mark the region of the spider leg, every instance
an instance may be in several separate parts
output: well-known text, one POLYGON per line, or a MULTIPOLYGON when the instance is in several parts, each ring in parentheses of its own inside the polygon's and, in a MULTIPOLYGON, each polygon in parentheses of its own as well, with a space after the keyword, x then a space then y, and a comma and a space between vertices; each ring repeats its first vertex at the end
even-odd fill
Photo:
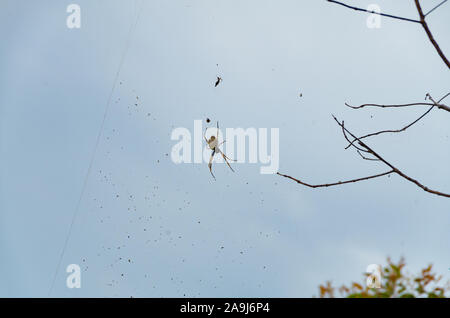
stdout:
POLYGON ((231 160, 233 159, 228 158, 219 148, 219 151, 227 164, 232 171, 235 172, 231 166, 227 159, 231 160))
POLYGON ((217 120, 217 136, 216 137, 218 142, 219 138, 218 140, 219 134, 219 124, 217 120))
MULTIPOLYGON (((219 149, 219 150, 224 157, 229 160, 232 161, 236 162, 238 160, 232 159, 227 156, 219 149)), ((223 141, 223 142, 218 145, 219 146, 226 142, 226 140, 223 141)))
POLYGON ((230 161, 236 162, 237 160, 229 158, 229 157, 222 153, 224 157, 230 161))
POLYGON ((205 129, 204 136, 204 138, 207 144, 208 144, 208 141, 206 137, 206 133, 208 128, 207 126, 205 129))
POLYGON ((213 150, 208 164, 209 169, 211 174, 215 180, 216 180, 216 179, 213 173, 212 172, 212 162, 215 154, 215 150, 213 150))

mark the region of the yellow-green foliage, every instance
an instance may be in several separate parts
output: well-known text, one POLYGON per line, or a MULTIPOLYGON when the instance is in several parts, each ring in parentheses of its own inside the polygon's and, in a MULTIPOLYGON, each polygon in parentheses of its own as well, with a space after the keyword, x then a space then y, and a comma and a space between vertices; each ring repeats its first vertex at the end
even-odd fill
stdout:
MULTIPOLYGON (((449 284, 438 285, 442 277, 432 272, 432 264, 421 270, 419 274, 415 276, 409 275, 404 273, 405 262, 402 257, 396 265, 389 257, 387 261, 388 264, 382 269, 381 278, 381 284, 380 288, 368 288, 365 281, 361 284, 355 282, 348 286, 343 285, 338 290, 341 297, 356 298, 413 298, 418 297, 441 298, 445 298, 450 290, 449 284)), ((336 289, 332 285, 329 281, 319 287, 319 296, 323 298, 334 298, 336 289)))

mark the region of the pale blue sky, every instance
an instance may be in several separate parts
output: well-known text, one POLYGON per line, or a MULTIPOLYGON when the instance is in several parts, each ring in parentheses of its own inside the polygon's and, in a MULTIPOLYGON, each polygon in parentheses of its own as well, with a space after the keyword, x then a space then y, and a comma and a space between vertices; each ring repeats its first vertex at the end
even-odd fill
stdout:
MULTIPOLYGON (((261 175, 257 164, 236 164, 234 175, 225 165, 214 165, 217 181, 213 182, 206 164, 176 164, 166 157, 175 143, 169 139, 173 127, 193 128, 194 120, 208 117, 226 127, 280 128, 280 171, 316 183, 354 178, 386 170, 383 166, 363 161, 348 149, 331 114, 343 119, 356 132, 363 134, 373 130, 400 127, 425 110, 349 110, 343 103, 401 103, 421 101, 428 91, 437 99, 449 91, 450 75, 419 25, 382 18, 381 29, 367 29, 365 15, 323 1, 145 0, 118 80, 123 83, 115 88, 100 143, 52 295, 59 297, 105 296, 166 297, 192 296, 215 297, 307 297, 317 294, 317 285, 331 279, 336 285, 361 279, 367 265, 405 256, 411 272, 431 263, 450 280, 450 200, 428 194, 397 176, 328 189, 308 189, 275 175, 261 175), (67 289, 65 267, 73 262, 82 265, 82 289, 67 289), (218 74, 224 79, 218 88, 212 87, 218 74)), ((139 2, 120 0, 37 1, 9 0, 0 3, 0 159, 0 296, 47 297, 87 171, 106 104, 139 2), (66 28, 66 6, 72 2, 81 5, 82 29, 66 28)), ((449 114, 436 110, 406 133, 375 138, 369 143, 395 164, 430 187, 450 192, 449 114)), ((445 5, 429 16, 429 25, 444 52, 450 55, 450 5, 445 5)), ((416 18, 413 0, 377 1, 383 11, 416 18)), ((376 1, 347 1, 364 7, 376 1)), ((424 8, 430 8, 440 1, 428 1, 424 8)))

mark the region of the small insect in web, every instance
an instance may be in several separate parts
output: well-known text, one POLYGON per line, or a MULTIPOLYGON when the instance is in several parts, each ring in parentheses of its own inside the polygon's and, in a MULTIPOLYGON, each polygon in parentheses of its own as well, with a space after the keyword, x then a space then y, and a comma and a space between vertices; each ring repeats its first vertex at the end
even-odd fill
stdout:
POLYGON ((230 164, 228 160, 233 161, 237 161, 228 157, 220 150, 219 146, 223 144, 226 140, 222 141, 220 144, 218 143, 219 131, 219 124, 217 121, 217 132, 216 136, 211 136, 208 140, 206 137, 206 132, 208 128, 205 129, 204 138, 209 147, 212 151, 210 159, 208 165, 210 172, 214 179, 216 179, 213 173, 212 172, 212 164, 214 157, 217 153, 221 154, 223 158, 227 164, 230 169, 234 172, 234 171, 230 164))
POLYGON ((217 75, 217 79, 215 83, 215 87, 217 87, 220 83, 222 80, 222 78, 218 76, 217 75))

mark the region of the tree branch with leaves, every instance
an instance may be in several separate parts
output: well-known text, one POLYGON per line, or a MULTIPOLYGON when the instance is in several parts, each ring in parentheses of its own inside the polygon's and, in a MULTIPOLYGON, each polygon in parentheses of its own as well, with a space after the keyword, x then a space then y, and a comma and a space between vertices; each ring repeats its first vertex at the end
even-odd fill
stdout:
POLYGON ((338 291, 341 297, 354 298, 415 298, 419 297, 426 298, 445 298, 450 291, 450 283, 441 283, 442 277, 433 272, 433 267, 431 264, 422 269, 418 274, 412 275, 404 272, 406 264, 404 258, 401 258, 398 263, 395 263, 388 257, 386 266, 380 269, 380 281, 378 286, 372 281, 371 287, 367 285, 367 279, 370 279, 369 274, 365 274, 366 278, 365 282, 361 283, 353 282, 348 286, 344 285, 339 288, 335 288, 329 280, 324 284, 319 286, 319 297, 324 298, 335 298, 338 291))

